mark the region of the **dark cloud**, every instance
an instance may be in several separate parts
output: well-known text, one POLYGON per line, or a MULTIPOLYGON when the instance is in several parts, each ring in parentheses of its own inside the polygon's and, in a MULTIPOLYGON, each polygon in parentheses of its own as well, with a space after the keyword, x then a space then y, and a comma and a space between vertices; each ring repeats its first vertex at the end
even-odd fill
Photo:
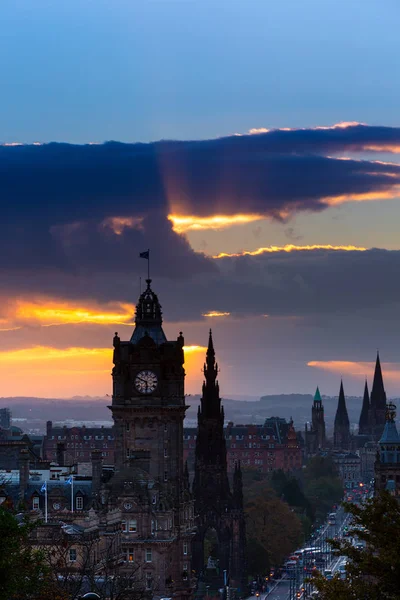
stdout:
POLYGON ((302 210, 324 210, 324 198, 357 194, 379 194, 392 190, 400 181, 400 166, 368 161, 343 160, 322 156, 326 151, 364 149, 371 146, 394 146, 400 139, 400 128, 353 126, 344 128, 285 131, 192 142, 161 142, 146 144, 123 144, 114 142, 98 145, 49 144, 40 146, 0 147, 0 194, 2 213, 0 224, 0 268, 6 278, 15 280, 15 272, 32 274, 36 280, 43 279, 51 272, 51 280, 55 289, 70 277, 106 275, 111 272, 131 277, 144 268, 137 257, 140 250, 152 247, 152 272, 158 276, 174 278, 216 273, 217 268, 212 260, 192 250, 184 237, 174 232, 167 216, 176 206, 190 214, 201 215, 246 213, 253 212, 278 218, 302 210), (117 234, 107 221, 114 216, 139 219, 135 227, 125 227, 117 234))

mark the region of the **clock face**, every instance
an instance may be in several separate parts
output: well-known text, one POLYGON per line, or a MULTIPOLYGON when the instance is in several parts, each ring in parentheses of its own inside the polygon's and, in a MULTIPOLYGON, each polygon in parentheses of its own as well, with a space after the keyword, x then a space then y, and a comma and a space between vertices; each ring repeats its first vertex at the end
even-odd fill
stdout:
POLYGON ((150 394, 156 389, 157 385, 157 377, 155 373, 149 370, 145 370, 138 373, 135 379, 135 387, 140 393, 145 394, 150 394))

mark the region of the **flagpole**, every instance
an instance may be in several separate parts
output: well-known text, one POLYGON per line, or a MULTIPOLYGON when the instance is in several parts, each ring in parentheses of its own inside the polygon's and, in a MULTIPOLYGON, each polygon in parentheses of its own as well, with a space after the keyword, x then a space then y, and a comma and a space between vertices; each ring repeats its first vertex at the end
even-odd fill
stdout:
POLYGON ((49 522, 48 521, 48 503, 47 486, 47 481, 45 481, 45 523, 49 522))
POLYGON ((73 503, 74 497, 73 493, 74 485, 74 477, 72 473, 71 475, 71 512, 74 512, 74 501, 73 503))

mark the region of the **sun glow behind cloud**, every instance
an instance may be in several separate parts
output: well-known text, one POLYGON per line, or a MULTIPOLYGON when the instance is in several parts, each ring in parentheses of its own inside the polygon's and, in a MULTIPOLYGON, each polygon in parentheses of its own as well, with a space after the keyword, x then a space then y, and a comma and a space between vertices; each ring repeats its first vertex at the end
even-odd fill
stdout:
POLYGON ((202 314, 203 317, 208 317, 212 318, 217 317, 223 317, 230 316, 231 313, 229 312, 211 311, 202 314))
POLYGON ((21 301, 17 303, 14 315, 10 316, 10 320, 14 320, 17 324, 28 324, 37 323, 43 325, 56 325, 80 323, 113 324, 120 324, 133 325, 132 321, 135 309, 133 305, 127 304, 121 304, 107 305, 103 307, 95 306, 77 306, 68 303, 55 300, 44 299, 33 302, 21 301))
POLYGON ((173 223, 173 230, 178 233, 183 233, 190 230, 218 230, 223 229, 237 225, 241 225, 264 219, 267 217, 257 214, 246 214, 224 215, 216 215, 203 217, 192 215, 185 215, 169 214, 168 219, 173 223))
POLYGON ((236 253, 225 253, 223 252, 213 257, 213 258, 217 259, 229 257, 254 256, 270 253, 286 252, 287 253, 299 251, 329 250, 332 251, 366 251, 367 248, 350 245, 345 245, 341 246, 317 244, 300 246, 299 245, 288 244, 284 246, 272 246, 259 248, 253 251, 244 251, 236 253))

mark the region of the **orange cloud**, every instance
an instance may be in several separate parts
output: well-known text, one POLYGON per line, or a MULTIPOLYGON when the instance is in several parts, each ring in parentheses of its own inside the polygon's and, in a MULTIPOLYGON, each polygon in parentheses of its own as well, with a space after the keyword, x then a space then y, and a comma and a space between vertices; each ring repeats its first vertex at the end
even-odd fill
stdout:
POLYGON ((222 317, 229 316, 230 314, 230 312, 211 311, 202 314, 203 317, 222 317))
POLYGON ((133 316, 135 310, 133 305, 125 304, 106 305, 105 307, 87 306, 78 306, 55 300, 45 299, 34 302, 19 301, 16 305, 14 315, 10 318, 19 323, 28 323, 37 322, 42 325, 54 325, 79 323, 114 324, 131 324, 133 316))
POLYGON ((267 217, 257 214, 247 214, 225 215, 215 215, 206 217, 202 217, 193 215, 189 216, 183 215, 171 214, 167 216, 173 225, 173 230, 177 233, 183 233, 190 230, 219 230, 238 225, 244 224, 264 219, 267 217))
MULTIPOLYGON (((0 397, 15 396, 34 396, 60 398, 66 398, 78 395, 104 396, 111 393, 112 348, 97 348, 71 347, 63 349, 46 346, 35 346, 18 350, 0 351, 0 397), (21 365, 23 365, 23 377, 21 377, 21 365)), ((194 345, 184 346, 185 356, 186 382, 191 388, 193 393, 200 391, 202 378, 201 368, 203 363, 206 350, 204 346, 194 345)))
POLYGON ((378 191, 362 193, 358 194, 346 194, 333 197, 327 197, 322 199, 322 202, 329 206, 334 206, 342 204, 348 202, 362 202, 366 201, 387 200, 393 199, 400 196, 400 185, 393 185, 387 189, 378 191))
POLYGON ((252 251, 244 251, 237 253, 221 253, 213 257, 217 259, 228 257, 251 256, 255 256, 267 253, 286 252, 288 253, 298 251, 329 250, 338 251, 366 251, 367 248, 350 245, 339 246, 318 244, 301 246, 290 244, 283 246, 276 246, 262 247, 252 251))
MULTIPOLYGON (((366 376, 371 377, 373 376, 375 366, 375 362, 349 361, 309 361, 306 366, 312 367, 341 375, 346 375, 362 379, 366 376)), ((382 370, 385 379, 392 382, 400 382, 400 363, 384 363, 382 370)))

